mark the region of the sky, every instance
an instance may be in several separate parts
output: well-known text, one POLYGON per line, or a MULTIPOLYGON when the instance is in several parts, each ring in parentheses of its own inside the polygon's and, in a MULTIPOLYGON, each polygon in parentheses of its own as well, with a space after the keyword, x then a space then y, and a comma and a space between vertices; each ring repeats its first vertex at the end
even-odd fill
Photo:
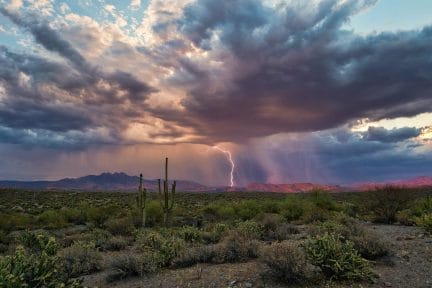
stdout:
POLYGON ((293 182, 336 183, 342 184, 403 179, 432 173, 432 0, 324 0, 320 1, 283 0, 149 0, 115 1, 93 0, 60 1, 48 0, 0 0, 0 167, 0 179, 48 180, 119 171, 152 179, 161 177, 164 157, 169 157, 172 178, 193 180, 208 185, 231 185, 230 173, 233 168, 233 184, 239 186, 254 182, 286 183, 293 182))

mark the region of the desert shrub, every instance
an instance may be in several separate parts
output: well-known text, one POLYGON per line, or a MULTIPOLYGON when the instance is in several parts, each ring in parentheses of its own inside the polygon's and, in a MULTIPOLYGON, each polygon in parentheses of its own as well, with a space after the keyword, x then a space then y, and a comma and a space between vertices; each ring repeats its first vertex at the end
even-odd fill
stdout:
POLYGON ((367 231, 364 232, 364 233, 350 237, 349 240, 353 242, 353 246, 355 250, 359 252, 362 257, 369 260, 374 260, 380 258, 389 254, 389 249, 387 246, 377 235, 367 231))
POLYGON ((406 209, 401 211, 396 214, 396 221, 402 225, 411 226, 415 225, 415 216, 412 215, 410 210, 408 209, 406 209))
POLYGON ((264 213, 257 216, 257 222, 261 225, 262 229, 262 239, 267 241, 274 240, 286 240, 292 234, 298 233, 298 229, 294 225, 286 223, 283 217, 278 214, 274 214, 264 213))
POLYGON ((38 221, 44 228, 51 229, 57 229, 62 228, 67 226, 67 222, 66 221, 58 211, 51 210, 47 210, 43 212, 38 216, 38 221))
POLYGON ((321 235, 326 233, 340 235, 342 241, 348 240, 352 242, 355 250, 364 258, 371 260, 374 260, 389 254, 389 247, 372 231, 361 225, 354 219, 347 217, 340 217, 333 220, 324 222, 316 226, 317 231, 312 231, 312 234, 321 235))
POLYGON ((281 215, 285 218, 285 220, 290 222, 292 221, 299 220, 305 213, 308 208, 308 203, 302 199, 296 196, 287 196, 279 205, 280 207, 280 211, 281 215))
POLYGON ((307 252, 313 264, 321 268, 322 272, 329 278, 334 279, 341 279, 354 280, 369 279, 373 275, 368 262, 363 258, 359 254, 354 248, 352 242, 348 240, 343 240, 340 235, 324 233, 324 234, 309 238, 306 246, 307 252))
POLYGON ((431 214, 427 214, 423 215, 420 217, 415 218, 416 225, 420 227, 426 232, 430 234, 432 234, 432 212, 431 214))
POLYGON ((129 244, 129 241, 125 238, 121 236, 114 236, 116 237, 112 237, 109 239, 100 247, 102 251, 120 251, 126 249, 126 248, 129 244))
POLYGON ((299 244, 288 241, 284 241, 279 243, 273 243, 270 245, 263 247, 260 251, 260 260, 268 266, 270 275, 281 281, 289 284, 302 283, 308 278, 311 273, 310 265, 307 260, 306 254, 303 248, 299 244))
POLYGON ((328 192, 319 190, 314 190, 309 194, 309 198, 308 199, 314 206, 315 207, 323 210, 332 211, 338 211, 341 209, 338 204, 328 192))
POLYGON ((242 219, 243 220, 249 220, 253 218, 260 213, 260 206, 256 200, 245 200, 238 203, 236 204, 234 208, 236 212, 236 215, 242 219))
POLYGON ((201 236, 203 242, 208 244, 211 243, 216 243, 220 241, 223 236, 229 229, 229 225, 222 223, 216 223, 211 225, 209 230, 202 232, 201 236))
POLYGON ((220 221, 224 221, 233 220, 238 218, 238 211, 239 207, 237 206, 240 204, 233 204, 224 202, 222 203, 212 203, 205 206, 201 209, 200 208, 200 213, 205 221, 213 222, 220 221))
POLYGON ((158 224, 162 223, 163 219, 163 212, 160 204, 158 201, 152 200, 154 201, 149 201, 146 205, 146 226, 152 227, 157 225, 158 224))
POLYGON ((236 217, 236 212, 234 208, 230 205, 218 205, 216 211, 218 219, 222 220, 226 220, 235 219, 236 217))
POLYGON ((72 281, 63 273, 59 257, 57 256, 58 246, 54 238, 41 234, 36 234, 28 233, 25 239, 29 241, 23 244, 27 245, 33 243, 34 246, 30 249, 20 244, 12 255, 0 257, 0 287, 5 287, 9 288, 18 287, 46 287, 50 288, 63 287, 81 287, 77 281, 72 281))
POLYGON ((109 239, 113 238, 113 235, 109 232, 105 230, 97 228, 95 228, 90 231, 87 232, 80 235, 79 235, 78 239, 74 238, 74 242, 78 241, 83 243, 87 243, 94 244, 95 248, 97 248, 103 250, 103 248, 109 240, 109 239))
POLYGON ((33 217, 30 215, 22 213, 0 213, 0 230, 2 230, 6 232, 10 232, 14 230, 25 229, 27 229, 34 225, 33 217))
POLYGON ((58 215, 62 215, 60 217, 64 219, 67 223, 80 224, 85 224, 85 219, 86 221, 85 215, 79 209, 75 208, 68 208, 64 207, 57 211, 58 215))
POLYGON ((184 240, 183 240, 169 231, 165 230, 157 231, 153 231, 148 229, 144 229, 139 231, 136 237, 136 245, 138 249, 144 252, 153 251, 158 253, 162 266, 167 266, 181 251, 185 245, 184 240))
POLYGON ((344 214, 349 216, 350 217, 358 217, 360 211, 358 205, 355 203, 348 202, 344 201, 341 205, 341 210, 344 214))
POLYGON ((255 221, 247 220, 248 221, 238 222, 235 228, 235 230, 238 234, 241 237, 247 239, 261 239, 261 238, 263 234, 263 227, 255 221))
POLYGON ((114 235, 131 235, 134 230, 134 228, 132 218, 128 217, 124 217, 120 218, 112 218, 107 220, 104 224, 105 228, 111 233, 114 235))
POLYGON ((211 263, 216 256, 216 252, 215 245, 199 245, 201 246, 189 247, 187 248, 181 253, 173 260, 173 265, 178 268, 189 267, 194 265, 198 263, 211 263))
POLYGON ((432 214, 432 196, 427 196, 415 200, 409 208, 410 214, 410 215, 414 216, 419 217, 425 214, 432 214))
POLYGON ((131 254, 121 255, 113 259, 110 266, 111 266, 112 271, 108 274, 107 279, 108 282, 112 282, 116 281, 130 277, 137 276, 141 277, 148 274, 156 272, 160 267, 161 265, 158 253, 150 251, 146 251, 142 254, 131 254))
POLYGON ((301 219, 305 223, 315 223, 327 221, 335 216, 335 214, 330 211, 320 208, 315 207, 310 207, 310 209, 307 209, 301 219))
POLYGON ((205 221, 209 221, 212 222, 218 220, 219 216, 218 214, 217 207, 215 204, 211 204, 204 206, 201 210, 200 208, 200 213, 205 221))
POLYGON ((274 231, 276 230, 278 226, 285 222, 282 216, 278 214, 262 213, 263 214, 259 214, 256 218, 256 222, 260 224, 264 232, 270 231, 274 231))
POLYGON ((257 240, 246 238, 241 234, 235 230, 229 233, 224 237, 222 241, 214 245, 214 256, 211 262, 218 263, 224 263, 231 262, 231 263, 244 261, 248 259, 255 258, 258 256, 257 254, 259 243, 257 240))
POLYGON ((62 252, 62 257, 64 269, 69 277, 76 277, 82 275, 86 275, 101 270, 101 263, 102 259, 100 253, 96 248, 94 243, 82 242, 75 242, 72 246, 65 248, 62 252))
POLYGON ((224 237, 222 241, 216 244, 195 246, 196 247, 189 247, 185 249, 180 253, 177 256, 173 261, 173 265, 176 267, 188 267, 200 263, 232 263, 246 261, 246 260, 259 257, 258 256, 259 241, 248 239, 243 236, 236 230, 232 230, 224 237))
POLYGON ((97 227, 102 227, 103 223, 109 218, 110 214, 102 208, 100 207, 95 207, 86 205, 81 208, 82 209, 85 216, 86 220, 87 221, 93 224, 97 227))
POLYGON ((278 201, 266 199, 261 201, 260 200, 261 212, 261 213, 270 214, 279 214, 281 210, 281 206, 279 205, 279 201, 278 201))
POLYGON ((202 241, 202 237, 201 232, 200 230, 194 227, 190 226, 184 226, 178 230, 177 235, 186 242, 189 243, 197 243, 202 241))
POLYGON ((98 250, 105 251, 119 251, 125 249, 129 245, 129 241, 125 237, 119 236, 114 236, 109 232, 105 230, 96 228, 86 233, 81 234, 78 238, 74 237, 73 243, 78 242, 84 243, 88 243, 95 246, 98 250))
POLYGON ((409 202, 412 200, 412 194, 408 189, 404 188, 395 187, 389 186, 385 186, 387 187, 377 189, 371 193, 370 192, 371 200, 369 205, 369 209, 373 212, 374 216, 373 220, 376 222, 385 223, 392 223, 396 222, 397 218, 396 217, 399 211, 401 211, 408 207, 409 202))

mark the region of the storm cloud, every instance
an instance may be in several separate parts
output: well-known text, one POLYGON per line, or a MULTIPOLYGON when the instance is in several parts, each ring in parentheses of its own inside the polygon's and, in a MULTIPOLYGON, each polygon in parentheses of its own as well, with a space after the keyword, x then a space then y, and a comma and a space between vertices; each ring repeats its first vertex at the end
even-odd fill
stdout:
POLYGON ((179 21, 179 30, 193 43, 222 63, 219 69, 199 61, 191 61, 178 72, 177 78, 190 78, 195 82, 196 77, 189 67, 194 67, 193 71, 199 71, 199 81, 188 86, 188 97, 182 101, 187 113, 178 116, 177 121, 184 117, 184 125, 195 125, 210 138, 228 141, 240 141, 246 138, 263 136, 283 132, 317 131, 334 127, 355 119, 366 117, 374 120, 404 116, 410 116, 429 111, 432 103, 431 89, 432 61, 429 54, 432 48, 432 27, 426 27, 419 31, 384 33, 367 36, 360 36, 342 29, 343 24, 359 11, 372 4, 376 1, 322 1, 317 4, 284 2, 270 8, 261 1, 229 1, 222 4, 207 0, 194 2, 185 8, 184 18, 179 21))
MULTIPOLYGON (((360 34, 348 27, 352 19, 377 4, 377 0, 268 1, 250 0, 217 1, 209 0, 183 0, 169 1, 151 0, 146 7, 138 6, 128 15, 126 9, 100 1, 92 9, 102 13, 83 15, 82 3, 73 3, 66 10, 51 4, 48 10, 38 11, 29 1, 17 6, 7 5, 0 9, 0 22, 6 35, 0 46, 0 141, 10 152, 30 148, 55 151, 56 155, 108 149, 114 149, 120 159, 125 151, 129 151, 125 160, 134 161, 134 144, 165 153, 169 148, 153 148, 161 144, 175 144, 179 159, 188 159, 181 153, 200 149, 200 159, 211 159, 221 179, 208 179, 208 183, 224 182, 228 166, 223 154, 208 156, 204 148, 218 144, 232 149, 236 163, 235 182, 242 185, 252 181, 355 181, 362 178, 397 175, 414 175, 422 171, 430 171, 430 123, 420 126, 400 125, 396 128, 385 126, 354 127, 354 123, 365 121, 369 123, 432 112, 432 22, 417 29, 360 34), (368 163, 375 168, 364 170, 368 163)), ((213 170, 204 174, 211 178, 213 170)), ((203 175, 190 166, 196 175, 203 175)))

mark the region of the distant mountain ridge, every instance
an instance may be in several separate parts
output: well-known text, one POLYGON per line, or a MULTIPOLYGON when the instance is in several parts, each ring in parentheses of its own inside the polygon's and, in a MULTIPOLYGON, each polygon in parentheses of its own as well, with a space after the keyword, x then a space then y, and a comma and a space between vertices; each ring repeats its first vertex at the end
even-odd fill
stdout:
POLYGON ((370 190, 376 188, 382 187, 388 185, 396 186, 401 187, 415 188, 424 187, 432 187, 432 177, 430 176, 418 176, 418 177, 407 179, 382 182, 372 182, 358 183, 353 185, 352 187, 357 190, 362 191, 370 190))
MULTIPOLYGON (((66 178, 55 181, 0 181, 0 188, 10 188, 33 189, 64 190, 103 191, 134 191, 138 189, 139 181, 139 176, 131 176, 122 172, 110 173, 105 172, 99 175, 90 175, 77 178, 66 178)), ((212 188, 206 186, 192 181, 177 180, 177 191, 186 191, 195 192, 212 190, 212 188)), ((143 186, 150 191, 155 191, 158 189, 157 179, 143 179, 143 186)))
POLYGON ((308 192, 315 189, 323 190, 325 191, 340 192, 344 191, 342 187, 338 185, 328 185, 309 183, 292 183, 280 184, 258 183, 252 183, 245 187, 245 191, 249 191, 276 192, 294 193, 303 192, 308 192))
MULTIPOLYGON (((211 187, 193 181, 181 180, 177 180, 177 191, 200 192, 247 191, 266 192, 298 193, 307 192, 316 189, 332 192, 363 191, 369 190, 388 185, 400 186, 412 188, 423 187, 428 186, 432 187, 432 176, 420 176, 418 177, 409 179, 385 182, 369 182, 359 183, 348 186, 344 186, 328 184, 304 183, 285 183, 281 184, 263 183, 251 183, 244 187, 211 187)), ((128 175, 122 172, 110 173, 105 172, 99 175, 90 175, 77 178, 66 178, 55 181, 0 181, 0 188, 36 189, 59 190, 103 191, 135 191, 138 189, 139 177, 128 175)), ((143 186, 150 191, 157 191, 157 179, 143 179, 143 186)))

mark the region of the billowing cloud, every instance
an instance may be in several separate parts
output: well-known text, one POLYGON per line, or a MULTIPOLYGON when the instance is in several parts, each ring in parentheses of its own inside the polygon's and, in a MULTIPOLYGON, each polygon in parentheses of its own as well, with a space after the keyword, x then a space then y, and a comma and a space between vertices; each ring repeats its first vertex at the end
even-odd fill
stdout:
POLYGON ((420 31, 385 33, 362 37, 340 28, 356 13, 372 4, 376 1, 322 1, 315 5, 308 3, 293 5, 281 3, 271 8, 261 1, 229 1, 222 4, 212 1, 204 0, 195 2, 185 8, 183 18, 179 20, 179 29, 192 44, 202 49, 207 56, 196 59, 185 59, 173 77, 187 82, 188 95, 182 103, 185 108, 185 114, 177 114, 177 121, 184 121, 185 125, 196 125, 201 133, 207 133, 210 138, 220 140, 239 140, 282 132, 312 131, 331 128, 361 117, 368 117, 374 120, 389 117, 410 116, 429 111, 432 104, 430 78, 432 67, 428 51, 432 48, 432 27, 426 27, 420 31), (211 65, 212 61, 219 64, 211 65))
MULTIPOLYGON (((5 30, 15 29, 0 48, 0 142, 17 145, 72 151, 117 145, 118 151, 130 149, 130 145, 178 144, 182 147, 200 147, 223 142, 236 152, 238 182, 243 184, 253 180, 278 182, 300 180, 335 181, 339 178, 354 180, 346 171, 365 176, 358 171, 368 163, 384 167, 394 159, 408 164, 419 160, 431 147, 425 125, 405 128, 371 127, 359 132, 348 130, 352 123, 360 119, 368 119, 368 124, 379 120, 414 116, 432 109, 432 25, 420 29, 359 35, 346 28, 353 17, 375 5, 377 0, 268 1, 250 0, 223 1, 199 0, 132 2, 122 5, 93 4, 101 13, 83 15, 74 3, 58 5, 52 1, 38 1, 11 1, 1 9, 0 21, 5 30)), ((226 163, 222 157, 211 160, 224 170, 226 163)))

